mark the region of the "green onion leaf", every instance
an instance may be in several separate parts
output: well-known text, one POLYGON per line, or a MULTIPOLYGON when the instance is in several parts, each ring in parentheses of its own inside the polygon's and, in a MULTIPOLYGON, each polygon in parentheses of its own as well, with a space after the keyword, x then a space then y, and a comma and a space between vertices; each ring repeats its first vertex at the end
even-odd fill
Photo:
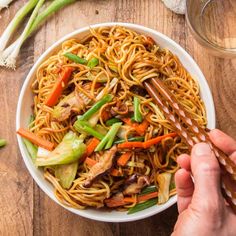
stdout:
POLYGON ((7 143, 8 142, 4 139, 0 139, 0 147, 4 147, 7 143))
POLYGON ((68 52, 69 53, 65 53, 64 56, 73 61, 79 64, 87 64, 87 60, 84 59, 79 57, 79 56, 76 55, 68 52))
POLYGON ((147 187, 143 189, 139 195, 140 196, 155 192, 157 192, 157 189, 155 185, 151 185, 153 186, 147 186, 147 187))
MULTIPOLYGON (((127 139, 129 140, 128 141, 131 142, 140 141, 144 141, 144 137, 132 137, 127 139)), ((118 140, 117 140, 113 143, 115 144, 119 144, 127 141, 128 140, 122 139, 118 140)))
POLYGON ((93 58, 89 60, 87 66, 91 68, 91 69, 98 65, 99 64, 99 60, 97 58, 93 58))
POLYGON ((137 122, 141 123, 142 121, 142 115, 140 111, 140 101, 138 97, 134 97, 134 120, 137 122))
POLYGON ((24 138, 23 137, 23 141, 25 145, 27 150, 31 157, 34 163, 35 159, 36 161, 37 155, 38 147, 33 144, 28 140, 24 138))
POLYGON ((111 126, 116 123, 119 122, 123 122, 118 118, 112 118, 106 121, 106 126, 111 126))
POLYGON ((136 204, 135 206, 129 209, 128 214, 132 214, 143 210, 151 207, 157 204, 158 200, 158 198, 153 198, 155 199, 151 199, 146 201, 145 202, 136 204))

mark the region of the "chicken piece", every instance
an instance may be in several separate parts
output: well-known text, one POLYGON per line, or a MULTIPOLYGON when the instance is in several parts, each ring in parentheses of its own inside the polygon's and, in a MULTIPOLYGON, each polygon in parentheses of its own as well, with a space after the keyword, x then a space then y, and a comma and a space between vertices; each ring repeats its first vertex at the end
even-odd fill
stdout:
POLYGON ((123 194, 126 195, 130 195, 138 193, 140 193, 140 192, 145 186, 150 185, 149 179, 148 176, 141 175, 143 176, 136 176, 132 179, 136 182, 130 184, 124 189, 123 194), (136 181, 135 179, 136 177, 136 181))
POLYGON ((96 179, 102 176, 108 172, 113 166, 116 150, 117 152, 117 147, 115 146, 109 150, 105 152, 103 157, 101 157, 101 160, 91 168, 88 174, 88 176, 84 184, 84 187, 90 187, 94 181, 96 179))

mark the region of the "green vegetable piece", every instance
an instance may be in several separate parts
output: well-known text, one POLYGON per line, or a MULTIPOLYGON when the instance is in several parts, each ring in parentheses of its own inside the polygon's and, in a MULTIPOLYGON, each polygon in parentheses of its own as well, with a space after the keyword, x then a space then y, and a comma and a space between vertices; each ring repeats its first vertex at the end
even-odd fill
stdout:
POLYGON ((56 166, 55 170, 55 174, 56 178, 58 178, 61 185, 64 189, 68 189, 70 188, 72 184, 75 179, 78 168, 78 162, 74 162, 74 163, 64 165, 60 165, 56 166))
POLYGON ((107 129, 102 126, 103 125, 98 124, 96 125, 95 125, 94 129, 98 132, 104 136, 107 134, 107 129))
POLYGON ((112 125, 112 126, 106 135, 101 141, 96 148, 95 151, 101 151, 105 146, 105 149, 109 149, 112 146, 115 136, 117 133, 119 129, 122 124, 121 121, 120 123, 116 123, 112 125))
POLYGON ((68 52, 69 53, 65 53, 64 56, 73 61, 79 64, 87 64, 87 60, 84 59, 79 57, 79 56, 76 55, 68 52))
MULTIPOLYGON (((140 141, 144 141, 144 137, 130 137, 132 138, 128 138, 128 141, 131 142, 140 141)), ((125 139, 119 139, 121 140, 117 140, 113 143, 115 144, 119 144, 127 141, 125 139)))
POLYGON ((47 158, 37 158, 35 162, 36 166, 47 166, 56 165, 69 164, 74 162, 78 160, 84 153, 86 149, 86 145, 83 142, 83 138, 77 136, 74 132, 71 131, 66 134, 61 142, 48 156, 47 158))
POLYGON ((134 120, 137 122, 141 123, 142 121, 142 115, 140 111, 140 101, 138 97, 134 97, 134 120))
POLYGON ((101 134, 91 127, 88 122, 84 121, 77 121, 76 123, 75 121, 74 127, 78 132, 83 133, 89 134, 99 139, 100 140, 102 140, 104 137, 105 136, 101 134))
POLYGON ((157 192, 157 189, 155 185, 151 185, 153 186, 148 186, 142 190, 142 192, 138 195, 140 196, 155 192, 157 192))
POLYGON ((91 69, 98 65, 99 64, 99 60, 97 58, 93 58, 89 60, 87 64, 87 66, 91 68, 91 69))
POLYGON ((8 142, 4 139, 0 139, 0 147, 4 147, 7 143, 8 142))
POLYGON ((33 144, 27 139, 23 138, 23 141, 27 149, 27 150, 33 161, 34 163, 37 157, 37 155, 38 147, 33 144))
POLYGON ((80 117, 79 116, 78 120, 87 120, 95 113, 105 104, 111 101, 113 97, 111 94, 106 94, 108 95, 105 95, 102 99, 97 102, 88 110, 80 117))
POLYGON ((106 121, 106 126, 112 126, 114 123, 121 122, 121 120, 117 118, 112 118, 106 121))
POLYGON ((133 207, 129 209, 128 214, 132 214, 143 210, 151 207, 157 204, 158 200, 158 198, 153 198, 155 199, 151 199, 146 201, 142 203, 137 204, 133 207))

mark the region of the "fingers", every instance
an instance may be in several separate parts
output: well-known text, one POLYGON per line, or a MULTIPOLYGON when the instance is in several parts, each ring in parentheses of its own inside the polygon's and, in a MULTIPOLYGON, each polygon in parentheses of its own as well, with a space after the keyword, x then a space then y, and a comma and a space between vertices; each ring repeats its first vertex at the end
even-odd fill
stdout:
POLYGON ((190 172, 184 169, 180 169, 176 172, 175 176, 175 180, 177 192, 178 199, 177 203, 178 207, 179 214, 180 213, 186 209, 188 209, 187 208, 191 201, 194 189, 194 185, 191 178, 190 172))
POLYGON ((232 160, 236 163, 236 141, 232 138, 221 131, 217 129, 213 129, 209 134, 210 138, 215 145, 224 152, 228 155, 229 155, 232 160))
POLYGON ((205 204, 205 206, 214 204, 218 204, 218 201, 223 200, 220 189, 220 168, 217 160, 210 148, 207 144, 203 143, 199 143, 194 146, 191 153, 191 167, 192 173, 194 178, 195 188, 193 199, 193 203, 197 205, 201 204, 205 204))
POLYGON ((186 154, 182 154, 178 157, 177 161, 181 168, 183 168, 187 170, 188 171, 192 170, 191 169, 190 158, 190 156, 186 154))

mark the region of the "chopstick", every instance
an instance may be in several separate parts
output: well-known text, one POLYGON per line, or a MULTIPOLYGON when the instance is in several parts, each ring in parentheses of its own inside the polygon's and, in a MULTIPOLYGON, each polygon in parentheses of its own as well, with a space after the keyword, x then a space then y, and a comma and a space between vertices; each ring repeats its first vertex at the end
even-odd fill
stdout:
MULTIPOLYGON (((185 140, 190 149, 197 143, 201 142, 205 142, 209 145, 216 157, 221 167, 226 173, 234 182, 236 179, 236 164, 223 152, 214 145, 211 141, 206 131, 201 127, 198 124, 192 117, 178 101, 168 88, 160 79, 156 78, 152 78, 147 82, 145 80, 144 85, 149 94, 164 113, 166 117, 173 126, 180 137, 185 140), (183 126, 184 123, 188 129, 183 126)), ((230 186, 228 186, 224 178, 222 178, 222 189, 223 195, 228 203, 229 203, 235 214, 236 214, 236 194, 230 186)))

